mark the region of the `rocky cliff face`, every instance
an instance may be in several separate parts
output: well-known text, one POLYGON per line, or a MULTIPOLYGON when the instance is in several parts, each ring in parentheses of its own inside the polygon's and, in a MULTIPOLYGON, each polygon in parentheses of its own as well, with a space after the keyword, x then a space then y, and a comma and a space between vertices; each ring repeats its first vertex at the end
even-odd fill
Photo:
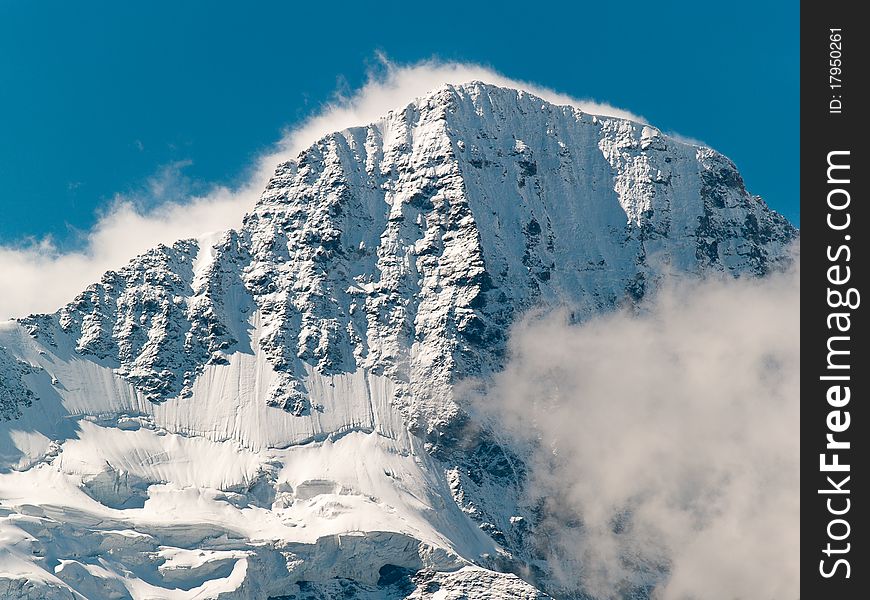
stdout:
MULTIPOLYGON (((210 489, 209 510, 264 510, 277 528, 219 544, 238 553, 188 568, 188 590, 211 585, 205 597, 289 596, 281 592, 308 580, 313 591, 346 579, 360 597, 430 597, 442 583, 478 577, 502 577, 503 597, 535 597, 531 586, 485 570, 511 570, 546 586, 546 565, 535 562, 529 541, 532 509, 522 506, 523 460, 473 421, 454 397, 454 384, 468 377, 485 378, 502 367, 509 325, 528 308, 568 304, 579 319, 641 299, 665 272, 763 275, 783 261, 796 229, 747 191, 733 163, 711 149, 680 143, 652 127, 548 103, 524 92, 476 83, 443 87, 375 123, 331 134, 279 168, 240 230, 156 248, 94 284, 55 314, 30 317, 0 328, 0 410, 8 423, 1 452, 12 473, 63 478, 51 484, 82 491, 95 505, 68 507, 77 514, 111 509, 113 518, 141 532, 141 511, 172 505, 180 478, 200 494, 210 489), (149 449, 165 453, 153 438, 178 445, 169 462, 196 461, 230 444, 252 461, 234 475, 204 479, 155 468, 149 449), (331 549, 336 571, 324 568, 323 542, 351 531, 384 535, 403 548, 398 559, 331 549), (288 467, 304 452, 316 466, 303 476, 288 467), (371 463, 349 471, 338 464, 361 452, 371 463), (391 583, 354 572, 385 568, 391 583), (79 448, 77 462, 65 461, 66 447, 79 448), (291 530, 299 525, 310 530, 301 537, 291 530)), ((86 594, 100 559, 95 550, 88 559, 60 556, 21 559, 51 586, 86 594)), ((170 589, 172 560, 135 547, 117 561, 147 587, 170 589), (139 560, 160 573, 146 576, 127 564, 139 560)), ((218 551, 195 534, 165 545, 184 551, 218 551)), ((148 535, 162 541, 177 515, 161 516, 148 535)), ((106 528, 80 524, 99 545, 106 528)), ((114 584, 119 597, 139 597, 127 583, 114 584)), ((37 541, 55 533, 31 533, 37 541)))

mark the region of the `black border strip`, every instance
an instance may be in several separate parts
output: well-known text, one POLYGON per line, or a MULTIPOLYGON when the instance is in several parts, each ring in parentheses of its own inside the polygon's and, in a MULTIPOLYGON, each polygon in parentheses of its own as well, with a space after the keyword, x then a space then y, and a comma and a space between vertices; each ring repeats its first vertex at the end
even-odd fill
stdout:
POLYGON ((866 238, 870 235, 867 156, 869 130, 865 115, 870 108, 867 92, 869 24, 857 16, 862 3, 833 0, 801 3, 801 297, 802 356, 801 385, 801 597, 805 600, 870 598, 867 521, 868 473, 866 466, 868 427, 867 403, 870 377, 865 351, 868 337, 865 302, 870 302, 870 296, 859 299, 866 273, 869 269, 866 238))

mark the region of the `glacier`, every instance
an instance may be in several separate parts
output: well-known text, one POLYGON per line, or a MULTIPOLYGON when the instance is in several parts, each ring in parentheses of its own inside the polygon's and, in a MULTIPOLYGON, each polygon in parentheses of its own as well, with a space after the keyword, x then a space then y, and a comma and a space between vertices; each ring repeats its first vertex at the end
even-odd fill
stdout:
POLYGON ((485 381, 505 364, 510 325, 530 310, 568 305, 577 321, 641 301, 666 274, 761 276, 784 265, 797 230, 747 189, 733 162, 709 148, 679 141, 648 125, 555 105, 526 92, 476 82, 443 86, 372 123, 330 134, 279 167, 239 229, 156 247, 94 283, 56 312, 0 323, 0 590, 7 598, 425 598, 434 599, 583 597, 555 585, 534 529, 541 516, 525 500, 524 450, 500 439, 498 431, 478 420, 457 391, 465 380, 485 381))

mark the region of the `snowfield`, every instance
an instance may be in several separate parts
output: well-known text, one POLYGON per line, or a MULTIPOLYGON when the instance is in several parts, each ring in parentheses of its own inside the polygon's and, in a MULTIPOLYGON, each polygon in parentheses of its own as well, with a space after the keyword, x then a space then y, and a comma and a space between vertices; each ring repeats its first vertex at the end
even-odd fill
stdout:
POLYGON ((524 449, 508 447, 462 406, 455 385, 470 376, 484 381, 504 364, 509 325, 528 309, 569 304, 579 320, 641 299, 665 272, 763 275, 783 263, 795 228, 747 191, 732 162, 708 148, 681 143, 648 126, 550 104, 525 92, 473 83, 441 88, 372 124, 328 135, 278 170, 241 229, 157 247, 91 286, 58 312, 0 324, 0 571, 0 594, 5 598, 173 599, 406 598, 426 599, 545 598, 557 587, 535 535, 536 509, 524 503, 524 449))

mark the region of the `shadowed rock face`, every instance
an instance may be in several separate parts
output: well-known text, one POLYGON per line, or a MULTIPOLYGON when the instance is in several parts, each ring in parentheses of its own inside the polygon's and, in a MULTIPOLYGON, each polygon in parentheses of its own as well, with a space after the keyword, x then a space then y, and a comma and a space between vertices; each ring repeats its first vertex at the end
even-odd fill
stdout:
POLYGON ((6 420, 17 418, 21 415, 21 410, 31 405, 34 395, 23 381, 24 376, 38 373, 37 369, 25 362, 18 359, 7 352, 4 347, 0 346, 0 417, 6 420))
MULTIPOLYGON (((202 400, 201 429, 166 422, 160 426, 187 434, 209 431, 208 396, 228 393, 216 383, 221 368, 245 354, 259 367, 235 392, 295 416, 308 436, 263 442, 286 446, 354 430, 396 434, 385 430, 374 397, 385 396, 404 424, 442 468, 449 498, 510 556, 485 565, 529 574, 527 537, 533 511, 518 506, 524 479, 522 460, 471 419, 454 400, 454 383, 469 377, 485 378, 503 366, 507 330, 518 315, 534 307, 570 304, 578 320, 642 299, 666 271, 699 276, 707 272, 762 275, 786 261, 786 248, 798 231, 747 190, 734 164, 711 149, 677 142, 652 127, 550 104, 525 92, 476 83, 441 88, 370 125, 330 134, 278 169, 240 229, 208 242, 189 240, 158 247, 105 276, 53 315, 36 315, 18 322, 28 342, 61 359, 91 361, 128 385, 146 413, 150 404, 202 400), (346 398, 371 397, 371 416, 337 423, 319 397, 340 381, 346 398)), ((39 376, 39 369, 0 348, 0 415, 16 419, 34 395, 25 383, 39 376)), ((90 487, 117 493, 115 475, 90 487)), ((91 381, 59 382, 70 389, 91 385, 91 381)), ((387 570, 397 582, 410 576, 387 570)))

